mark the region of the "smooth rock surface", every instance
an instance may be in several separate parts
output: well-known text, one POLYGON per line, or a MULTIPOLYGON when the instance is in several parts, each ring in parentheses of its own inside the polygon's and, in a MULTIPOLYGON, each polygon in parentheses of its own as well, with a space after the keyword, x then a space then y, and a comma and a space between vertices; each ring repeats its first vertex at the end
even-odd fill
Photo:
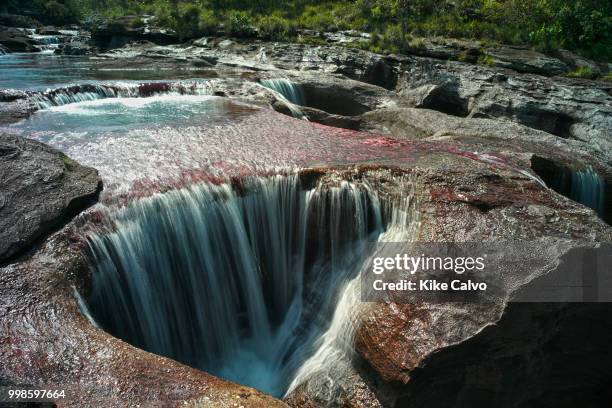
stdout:
POLYGON ((63 407, 113 407, 122 408, 127 406, 168 407, 184 406, 265 408, 286 407, 283 403, 250 388, 228 382, 162 357, 143 351, 113 337, 95 327, 80 312, 75 290, 86 291, 89 272, 82 250, 84 245, 71 237, 71 228, 52 235, 32 257, 19 263, 0 268, 0 360, 0 378, 7 385, 28 385, 39 388, 52 384, 65 390, 66 397, 55 401, 63 407))
POLYGON ((27 139, 8 135, 0 135, 0 263, 27 248, 39 237, 69 220, 72 216, 93 202, 101 189, 101 182, 96 170, 80 165, 61 153, 41 143, 27 139))

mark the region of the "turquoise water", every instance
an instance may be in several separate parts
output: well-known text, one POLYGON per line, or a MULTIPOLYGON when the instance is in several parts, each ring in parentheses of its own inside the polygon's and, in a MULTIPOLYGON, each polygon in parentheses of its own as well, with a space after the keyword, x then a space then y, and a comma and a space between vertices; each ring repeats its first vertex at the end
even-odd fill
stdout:
POLYGON ((160 127, 173 127, 203 125, 222 122, 227 119, 227 101, 221 98, 205 95, 161 95, 147 98, 116 98, 100 99, 52 107, 38 111, 27 120, 11 126, 23 133, 34 135, 41 141, 54 144, 59 139, 68 137, 83 138, 92 140, 103 136, 125 134, 138 129, 156 129, 160 127))
POLYGON ((210 72, 205 70, 177 69, 161 69, 150 66, 145 69, 141 67, 135 68, 116 66, 112 66, 99 59, 82 56, 64 56, 45 53, 15 53, 0 56, 0 88, 27 90, 42 90, 77 83, 88 83, 100 81, 127 80, 136 80, 140 81, 197 78, 206 78, 210 77, 210 72))

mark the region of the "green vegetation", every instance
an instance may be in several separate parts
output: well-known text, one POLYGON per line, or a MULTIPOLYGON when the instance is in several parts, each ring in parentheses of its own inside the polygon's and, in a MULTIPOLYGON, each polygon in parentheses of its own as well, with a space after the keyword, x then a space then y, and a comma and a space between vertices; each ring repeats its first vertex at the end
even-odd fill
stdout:
POLYGON ((598 75, 589 67, 585 66, 577 68, 575 71, 570 72, 565 75, 568 77, 576 78, 595 79, 598 75))
POLYGON ((609 82, 612 82, 612 73, 609 73, 604 76, 600 78, 601 80, 609 82))
POLYGON ((25 9, 57 19, 75 20, 97 15, 112 19, 131 14, 150 14, 156 16, 160 24, 173 29, 185 38, 215 33, 221 30, 233 36, 256 36, 267 39, 297 41, 297 29, 328 31, 353 29, 373 33, 370 49, 381 51, 396 52, 415 47, 414 38, 438 36, 474 39, 513 44, 525 44, 544 51, 565 48, 599 60, 612 60, 612 2, 597 0, 361 0, 343 1, 321 0, 149 0, 132 1, 125 0, 9 0, 4 11, 17 12, 25 9))
POLYGON ((66 170, 71 171, 74 169, 77 164, 76 162, 71 159, 67 156, 66 155, 62 155, 62 161, 66 170))
POLYGON ((495 62, 493 57, 489 55, 481 55, 478 59, 478 61, 477 62, 482 65, 486 65, 490 66, 494 65, 494 61, 495 62))

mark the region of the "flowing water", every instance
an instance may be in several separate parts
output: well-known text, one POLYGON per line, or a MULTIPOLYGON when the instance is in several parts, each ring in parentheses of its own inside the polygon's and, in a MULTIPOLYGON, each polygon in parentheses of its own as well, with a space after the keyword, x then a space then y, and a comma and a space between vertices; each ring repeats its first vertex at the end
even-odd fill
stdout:
MULTIPOLYGON (((75 297, 84 315, 110 333, 139 347, 281 397, 313 376, 334 379, 333 371, 351 364, 353 338, 360 308, 359 275, 373 241, 407 241, 413 239, 417 217, 412 194, 387 208, 366 180, 323 182, 305 185, 300 182, 299 168, 364 163, 405 165, 423 152, 440 151, 500 166, 507 164, 483 153, 464 152, 440 142, 424 144, 324 126, 297 119, 304 100, 296 85, 285 79, 267 80, 253 87, 269 93, 264 87, 280 95, 297 118, 214 95, 218 81, 193 72, 111 68, 91 58, 24 54, 0 56, 0 87, 24 91, 39 110, 23 121, 0 126, 0 131, 33 138, 53 146, 83 164, 97 168, 106 187, 95 211, 103 216, 87 239, 94 279, 93 292, 87 302, 75 291, 75 297)), ((600 182, 589 172, 572 178, 576 199, 600 207, 600 182)), ((399 190, 413 192, 411 182, 399 190)))
POLYGON ((243 185, 239 194, 227 184, 217 185, 203 184, 140 200, 125 208, 113 218, 115 232, 94 237, 91 241, 92 264, 95 278, 91 304, 95 319, 109 332, 147 350, 176 359, 225 378, 256 387, 277 396, 283 395, 303 362, 317 350, 315 342, 328 327, 339 297, 347 281, 356 276, 366 256, 369 241, 376 240, 384 228, 382 211, 377 197, 366 185, 343 182, 336 186, 318 186, 304 190, 296 175, 252 179, 243 185))
POLYGON ((284 101, 293 117, 305 119, 305 116, 300 107, 305 105, 305 99, 302 91, 299 85, 297 85, 285 78, 277 78, 275 79, 265 79, 260 81, 262 86, 273 91, 280 100, 284 101))
MULTIPOLYGON (((389 227, 381 203, 366 181, 301 184, 299 167, 363 162, 371 159, 408 160, 412 151, 379 137, 322 126, 216 96, 214 79, 191 77, 150 78, 150 72, 112 71, 112 78, 91 59, 34 55, 0 57, 0 86, 25 91, 39 109, 27 119, 0 127, 0 131, 26 136, 54 146, 81 163, 98 169, 105 185, 102 201, 93 211, 104 215, 87 234, 93 279, 93 292, 86 302, 74 288, 75 298, 83 314, 94 324, 136 346, 278 396, 323 369, 346 360, 345 345, 352 340, 353 312, 359 307, 355 287, 370 242, 378 240, 389 227), (237 175, 242 181, 240 186, 226 182, 237 175)), ((284 98, 291 107, 303 104, 298 88, 287 80, 272 80, 261 84, 284 98)))
POLYGON ((209 71, 198 69, 178 69, 174 67, 161 68, 149 65, 144 67, 112 64, 106 64, 102 61, 91 57, 81 56, 68 56, 43 53, 15 53, 0 56, 0 89, 39 90, 86 83, 97 84, 103 81, 140 81, 180 79, 208 79, 211 75, 209 71))

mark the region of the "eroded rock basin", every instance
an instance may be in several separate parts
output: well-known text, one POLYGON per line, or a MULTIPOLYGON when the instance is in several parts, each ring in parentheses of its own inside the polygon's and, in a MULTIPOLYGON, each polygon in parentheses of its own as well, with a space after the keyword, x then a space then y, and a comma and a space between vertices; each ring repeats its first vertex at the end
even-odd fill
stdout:
MULTIPOLYGON (((124 81, 109 88, 79 88, 42 94, 38 91, 17 97, 37 105, 24 121, 2 125, 3 132, 41 141, 98 170, 105 187, 100 202, 33 247, 19 243, 21 252, 2 266, 1 292, 3 383, 32 385, 67 384, 72 391, 62 406, 180 405, 184 403, 205 406, 400 406, 426 403, 441 407, 450 400, 467 406, 504 385, 503 370, 486 385, 469 373, 448 370, 453 361, 464 358, 483 370, 503 358, 509 367, 526 348, 543 359, 558 359, 557 346, 545 347, 526 342, 505 350, 498 341, 524 335, 516 327, 517 313, 536 330, 544 330, 554 321, 561 321, 559 333, 571 331, 585 315, 603 323, 606 308, 583 306, 573 316, 573 306, 557 305, 521 313, 501 295, 493 305, 463 305, 363 303, 356 294, 364 242, 384 238, 405 241, 461 241, 548 240, 545 253, 514 253, 525 264, 541 264, 541 268, 513 271, 519 289, 548 272, 569 249, 611 241, 611 229, 590 209, 552 191, 528 141, 511 150, 498 133, 492 141, 470 133, 469 121, 463 134, 436 134, 420 124, 424 137, 389 132, 387 115, 409 115, 412 108, 384 108, 395 99, 368 85, 358 92, 363 109, 329 112, 341 123, 351 117, 353 131, 301 120, 269 110, 269 105, 291 114, 291 99, 262 87, 262 82, 236 78, 166 81, 124 81), (426 383, 452 384, 448 397, 428 401, 426 383), (488 361, 474 362, 481 347, 497 350, 488 361), (285 403, 246 386, 252 386, 281 398, 285 403), (461 388, 463 377, 469 376, 474 385, 461 388)), ((551 160, 583 166, 588 153, 573 142, 560 142, 551 160), (568 158, 573 148, 581 155, 568 158)), ((603 325, 587 328, 597 351, 607 342, 603 325)), ((59 173, 70 176, 76 165, 58 158, 59 173)), ((311 102, 312 109, 330 109, 334 101, 311 102)), ((608 163, 599 156, 595 168, 606 175, 608 163)), ((562 375, 566 366, 551 367, 550 377, 562 375)), ((594 385, 604 380, 595 371, 587 377, 594 385)), ((529 378, 529 364, 515 369, 529 378)), ((17 161, 31 148, 22 148, 14 155, 17 161)), ((542 134, 524 131, 525 141, 542 134)), ((517 390, 527 383, 517 374, 517 390)), ((479 132, 491 125, 481 118, 479 132)), ((531 396, 535 402, 543 395, 535 391, 531 396)))

